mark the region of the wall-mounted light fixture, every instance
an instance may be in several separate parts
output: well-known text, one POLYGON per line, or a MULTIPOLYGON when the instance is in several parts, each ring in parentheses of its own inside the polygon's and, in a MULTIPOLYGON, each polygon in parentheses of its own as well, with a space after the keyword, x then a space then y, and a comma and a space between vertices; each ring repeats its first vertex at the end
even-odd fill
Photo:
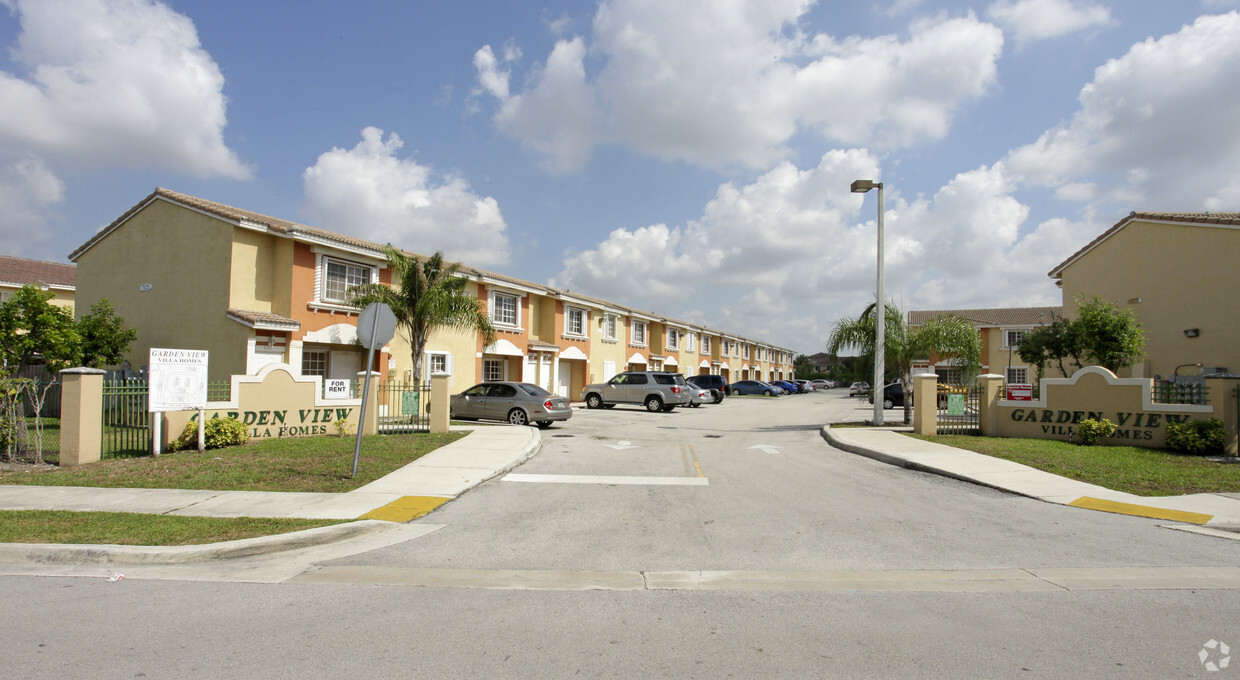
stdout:
POLYGON ((1132 305, 1133 304, 1139 304, 1143 302, 1143 299, 1140 297, 1136 297, 1128 299, 1128 304, 1132 305))
POLYGON ((1193 338, 1200 336, 1200 330, 1197 328, 1192 328, 1190 329, 1185 329, 1183 332, 1186 337, 1193 338))

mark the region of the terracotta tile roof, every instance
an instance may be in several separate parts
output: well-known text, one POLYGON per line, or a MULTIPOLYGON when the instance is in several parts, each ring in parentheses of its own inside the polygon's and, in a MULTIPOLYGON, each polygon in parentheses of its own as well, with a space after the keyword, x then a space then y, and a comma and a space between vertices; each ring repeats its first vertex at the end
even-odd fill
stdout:
POLYGON ((288 329, 296 329, 300 327, 300 323, 293 319, 272 313, 238 309, 228 307, 227 314, 251 326, 258 327, 288 329))
POLYGON ((1087 252, 1133 221, 1140 220, 1162 222, 1171 222, 1202 225, 1240 225, 1240 212, 1140 212, 1134 211, 1084 246, 1051 270, 1047 275, 1053 278, 1060 278, 1063 269, 1087 252))
POLYGON ((44 286, 67 287, 71 288, 75 286, 76 266, 72 264, 66 264, 5 256, 0 256, 0 283, 18 285, 34 284, 44 286))
POLYGON ((907 320, 910 325, 918 326, 935 317, 946 314, 953 314, 971 321, 978 326, 1005 326, 1049 324, 1057 316, 1062 314, 1062 306, 1048 307, 972 309, 909 311, 907 320))

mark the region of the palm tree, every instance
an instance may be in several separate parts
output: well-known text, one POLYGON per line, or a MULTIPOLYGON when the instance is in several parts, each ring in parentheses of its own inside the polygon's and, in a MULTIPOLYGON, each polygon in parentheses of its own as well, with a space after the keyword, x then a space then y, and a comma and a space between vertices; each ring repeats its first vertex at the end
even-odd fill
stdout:
MULTIPOLYGON (((954 358, 964 371, 966 381, 975 376, 980 366, 981 342, 979 334, 969 321, 951 314, 938 316, 917 327, 910 327, 904 314, 892 304, 886 304, 884 355, 885 363, 884 372, 894 371, 901 382, 905 395, 912 395, 911 371, 914 360, 928 358, 932 355, 954 358)), ((875 304, 870 304, 857 319, 842 319, 836 322, 828 342, 828 352, 834 356, 845 347, 858 347, 872 366, 875 349, 875 304)), ((904 399, 904 424, 911 424, 911 399, 904 399)), ((873 397, 881 400, 883 385, 872 386, 873 397)))
POLYGON ((396 316, 398 327, 410 345, 415 379, 420 381, 422 374, 422 358, 431 332, 438 327, 477 331, 484 337, 484 346, 494 342, 495 331, 479 300, 466 292, 468 279, 460 273, 463 265, 455 262, 446 263, 440 251, 427 258, 409 255, 387 244, 384 251, 393 276, 393 285, 367 284, 354 287, 354 304, 361 309, 373 301, 387 304, 396 316))

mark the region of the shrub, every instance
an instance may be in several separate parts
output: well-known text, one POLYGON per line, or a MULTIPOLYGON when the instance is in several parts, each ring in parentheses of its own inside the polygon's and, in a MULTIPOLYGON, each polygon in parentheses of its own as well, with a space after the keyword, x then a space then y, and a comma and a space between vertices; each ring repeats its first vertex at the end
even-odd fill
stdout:
POLYGON ((1078 425, 1076 431, 1079 438, 1082 444, 1090 446, 1097 444, 1100 441, 1113 435, 1116 428, 1112 422, 1105 418, 1100 420, 1088 419, 1081 421, 1078 425))
MULTIPOLYGON (((204 448, 211 449, 239 445, 247 443, 249 439, 247 426, 234 418, 214 418, 207 421, 204 426, 204 448)), ((198 425, 197 421, 191 420, 186 426, 179 437, 170 444, 169 450, 174 451, 196 448, 198 425)))
POLYGON ((1206 420, 1191 421, 1184 423, 1167 423, 1167 443, 1170 448, 1178 452, 1196 455, 1222 453, 1225 445, 1225 432, 1222 421, 1213 418, 1206 420))

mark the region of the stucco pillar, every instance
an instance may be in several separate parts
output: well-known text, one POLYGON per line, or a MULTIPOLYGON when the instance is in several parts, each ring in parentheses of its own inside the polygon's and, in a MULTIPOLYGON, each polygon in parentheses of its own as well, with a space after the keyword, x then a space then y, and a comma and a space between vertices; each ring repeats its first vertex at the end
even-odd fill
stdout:
POLYGON ((1002 391, 1005 380, 1003 376, 994 374, 983 374, 977 378, 981 393, 979 403, 979 427, 983 436, 998 436, 998 416, 997 403, 1002 395, 1002 391))
POLYGON ((1214 417, 1219 419, 1225 427, 1225 454, 1233 456, 1240 455, 1240 375, 1225 374, 1206 375, 1206 382, 1210 399, 1214 409, 1214 417))
POLYGON ((913 375, 913 433, 921 435, 937 435, 937 374, 933 373, 913 375))
POLYGON ((79 367, 59 371, 62 384, 61 423, 61 438, 59 460, 59 466, 75 466, 99 461, 101 457, 102 441, 102 388, 105 371, 98 369, 79 367))
MULTIPOLYGON (((364 408, 365 412, 364 416, 365 422, 359 424, 363 435, 369 435, 378 434, 379 412, 379 407, 377 395, 379 391, 377 387, 381 374, 372 370, 369 374, 371 383, 370 388, 364 396, 365 400, 364 408)), ((358 372, 358 380, 364 381, 368 372, 358 372)))
POLYGON ((430 419, 430 433, 447 433, 450 428, 450 397, 449 383, 450 375, 436 375, 431 378, 431 389, 430 402, 428 406, 430 419), (429 410, 430 405, 435 407, 429 410))

